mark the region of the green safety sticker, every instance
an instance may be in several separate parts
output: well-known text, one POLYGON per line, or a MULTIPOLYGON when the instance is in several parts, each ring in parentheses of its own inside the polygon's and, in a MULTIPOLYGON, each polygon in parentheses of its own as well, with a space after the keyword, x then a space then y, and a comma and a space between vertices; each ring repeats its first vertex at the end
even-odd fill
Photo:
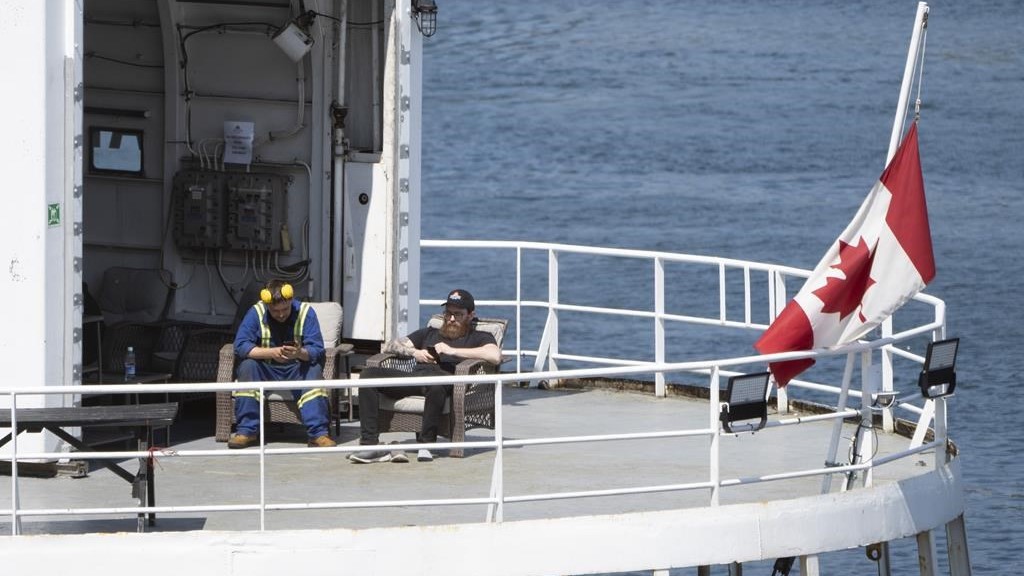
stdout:
POLYGON ((60 225, 61 216, 60 215, 60 204, 49 204, 47 208, 47 220, 48 226, 55 226, 60 225))

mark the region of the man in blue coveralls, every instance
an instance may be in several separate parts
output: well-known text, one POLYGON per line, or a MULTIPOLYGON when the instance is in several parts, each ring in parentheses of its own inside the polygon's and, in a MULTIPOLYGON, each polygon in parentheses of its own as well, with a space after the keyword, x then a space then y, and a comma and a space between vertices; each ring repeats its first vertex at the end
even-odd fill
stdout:
MULTIPOLYGON (((260 293, 260 300, 247 312, 239 326, 234 343, 235 354, 240 360, 236 372, 238 382, 295 381, 321 380, 325 352, 323 339, 315 311, 306 303, 295 301, 292 285, 280 280, 271 280, 260 293)), ((290 391, 298 405, 301 417, 306 428, 310 447, 334 447, 337 443, 328 435, 329 425, 328 391, 324 388, 304 388, 290 391)), ((241 390, 233 393, 237 432, 228 440, 228 448, 239 449, 257 444, 259 435, 259 392, 255 390, 241 390)))

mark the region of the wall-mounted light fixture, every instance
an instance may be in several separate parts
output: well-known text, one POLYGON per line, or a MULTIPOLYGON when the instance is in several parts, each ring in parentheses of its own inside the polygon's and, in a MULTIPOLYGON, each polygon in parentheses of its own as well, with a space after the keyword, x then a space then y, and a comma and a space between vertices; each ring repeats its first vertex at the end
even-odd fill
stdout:
POLYGON ((294 62, 300 61, 310 50, 314 42, 313 38, 309 33, 309 28, 316 15, 312 10, 301 14, 277 30, 271 40, 294 62))
POLYGON ((438 8, 434 0, 412 0, 412 13, 417 22, 417 26, 423 36, 430 37, 434 35, 436 31, 436 19, 438 8))

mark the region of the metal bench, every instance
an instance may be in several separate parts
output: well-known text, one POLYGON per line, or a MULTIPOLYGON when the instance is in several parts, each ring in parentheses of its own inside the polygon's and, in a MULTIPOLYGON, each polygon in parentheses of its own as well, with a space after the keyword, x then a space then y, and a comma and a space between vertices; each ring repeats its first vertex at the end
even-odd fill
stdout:
MULTIPOLYGON (((32 432, 49 431, 79 451, 92 452, 95 448, 64 430, 68 428, 118 427, 131 430, 140 450, 148 450, 154 428, 166 427, 173 424, 179 405, 173 403, 137 404, 109 406, 30 408, 18 409, 16 413, 16 428, 0 439, 0 448, 11 441, 15 435, 25 431, 32 432)), ((139 501, 140 506, 151 507, 155 505, 155 491, 153 457, 151 453, 148 457, 139 457, 139 471, 133 474, 122 467, 113 459, 97 459, 101 464, 132 485, 132 496, 139 501)), ((12 428, 12 413, 10 409, 0 410, 0 428, 12 428)), ((138 531, 143 533, 145 526, 145 514, 139 514, 138 531)), ((155 513, 149 513, 149 525, 155 525, 155 513)))

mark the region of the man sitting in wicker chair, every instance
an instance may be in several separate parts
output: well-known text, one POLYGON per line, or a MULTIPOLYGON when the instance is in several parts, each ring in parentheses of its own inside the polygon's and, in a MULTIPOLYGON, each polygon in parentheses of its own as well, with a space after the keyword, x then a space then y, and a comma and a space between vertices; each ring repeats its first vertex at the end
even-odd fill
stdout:
MULTIPOLYGON (((426 327, 387 343, 382 351, 415 359, 415 366, 411 372, 393 368, 369 367, 360 374, 360 379, 402 377, 424 377, 453 374, 458 363, 465 359, 478 359, 499 365, 501 361, 501 352, 492 334, 475 328, 475 301, 467 290, 455 289, 448 294, 443 315, 444 320, 441 328, 426 327)), ((409 386, 379 388, 359 386, 360 445, 379 445, 378 414, 381 394, 396 399, 412 396, 424 396, 424 405, 421 432, 418 439, 421 443, 436 443, 439 425, 447 398, 451 395, 452 386, 409 386)), ((364 450, 350 455, 350 460, 357 463, 388 462, 406 462, 407 458, 402 451, 364 450)), ((430 461, 434 458, 430 450, 420 449, 417 456, 419 461, 430 461)))
MULTIPOLYGON (((308 304, 293 300, 294 291, 291 285, 281 280, 271 280, 260 293, 260 300, 247 312, 239 326, 234 342, 235 354, 240 361, 236 370, 238 382, 277 381, 308 381, 321 379, 325 353, 324 343, 316 313, 308 304)), ((296 401, 309 438, 308 445, 312 447, 333 447, 337 443, 328 435, 330 416, 326 388, 304 387, 291 392, 296 401)), ((246 448, 258 442, 259 410, 259 392, 255 390, 241 390, 234 393, 234 405, 237 424, 236 433, 228 440, 228 447, 234 449, 246 448)))

